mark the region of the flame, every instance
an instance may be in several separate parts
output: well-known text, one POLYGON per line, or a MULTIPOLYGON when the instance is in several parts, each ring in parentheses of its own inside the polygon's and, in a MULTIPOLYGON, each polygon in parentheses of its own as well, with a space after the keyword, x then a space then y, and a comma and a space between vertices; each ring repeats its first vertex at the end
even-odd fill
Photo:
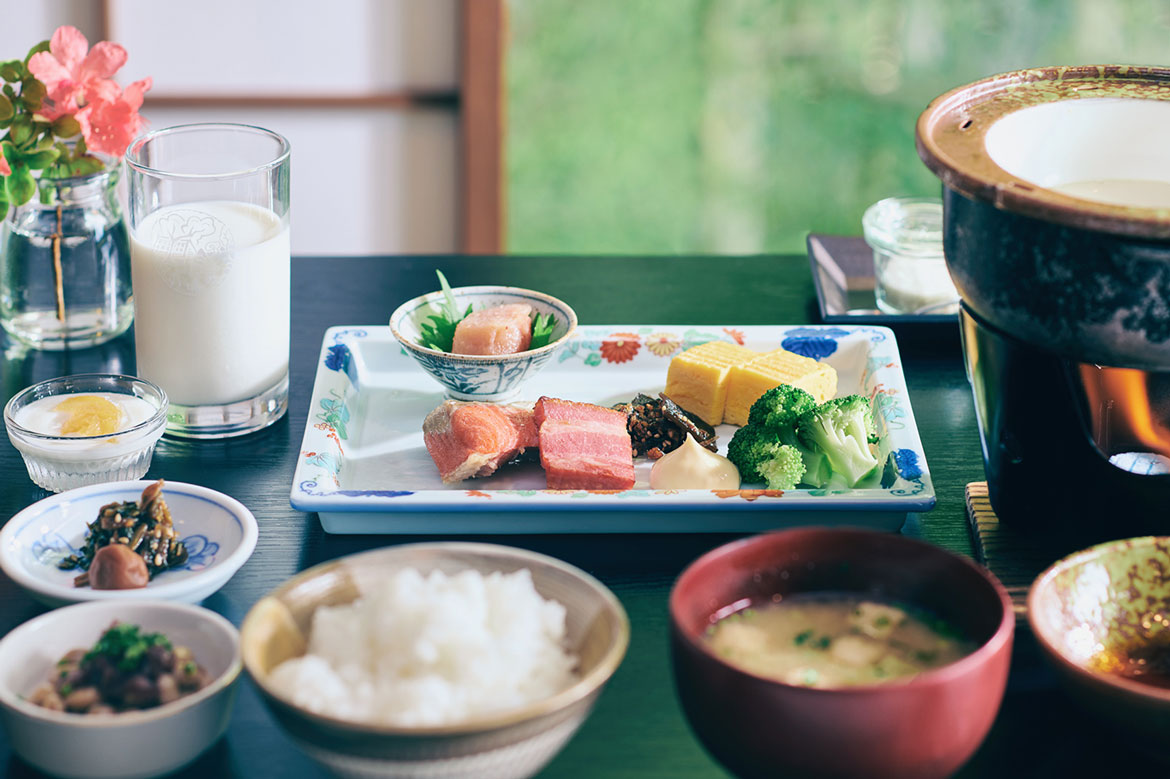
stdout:
POLYGON ((1151 403, 1148 374, 1143 370, 1081 364, 1080 373, 1093 424, 1093 435, 1098 446, 1107 454, 1133 450, 1147 451, 1170 457, 1170 425, 1155 414, 1151 403))

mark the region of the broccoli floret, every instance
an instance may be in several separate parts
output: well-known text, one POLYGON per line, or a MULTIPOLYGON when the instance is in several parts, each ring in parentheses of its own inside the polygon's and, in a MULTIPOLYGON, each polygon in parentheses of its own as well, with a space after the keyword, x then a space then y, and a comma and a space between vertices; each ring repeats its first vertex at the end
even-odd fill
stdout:
POLYGON ((855 486, 879 467, 878 461, 869 445, 870 437, 876 433, 871 410, 867 399, 858 394, 830 400, 813 410, 803 413, 798 422, 798 437, 803 448, 815 452, 820 452, 826 457, 830 468, 844 478, 850 487, 855 486))
MULTIPOLYGON (((779 431, 794 430, 798 419, 802 414, 816 408, 816 399, 805 390, 786 384, 782 384, 767 391, 754 402, 749 411, 749 425, 760 425, 779 431)), ((790 440, 785 443, 796 443, 790 440)))
POLYGON ((779 444, 767 457, 757 463, 757 468, 763 476, 768 489, 779 490, 789 490, 794 489, 806 471, 801 451, 794 446, 779 444))
POLYGON ((774 433, 770 433, 761 427, 748 425, 740 428, 734 434, 728 445, 727 457, 736 467, 740 474, 741 480, 748 483, 759 482, 764 480, 756 465, 763 456, 769 444, 778 442, 774 433))
POLYGON ((810 450, 798 445, 798 449, 801 453, 805 470, 800 482, 815 488, 820 488, 827 485, 831 476, 831 468, 827 458, 820 450, 810 450))
POLYGON ((804 473, 805 468, 802 454, 797 448, 783 443, 774 431, 755 425, 750 424, 736 431, 728 446, 728 458, 739 471, 742 481, 749 483, 766 482, 769 489, 793 489, 804 473))

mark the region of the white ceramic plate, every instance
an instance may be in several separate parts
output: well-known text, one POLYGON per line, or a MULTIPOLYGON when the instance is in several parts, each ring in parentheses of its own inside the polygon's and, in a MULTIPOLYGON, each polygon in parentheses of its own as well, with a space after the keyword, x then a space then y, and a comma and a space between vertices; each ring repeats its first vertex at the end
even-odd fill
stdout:
MULTIPOLYGON (((894 335, 884 327, 751 326, 745 327, 634 326, 581 327, 549 366, 525 385, 522 401, 546 395, 606 405, 629 400, 641 391, 654 396, 663 388, 670 358, 686 347, 713 340, 737 341, 761 352, 781 347, 826 361, 838 371, 839 394, 859 393, 870 397, 891 463, 881 489, 765 491, 761 489, 656 491, 648 488, 650 461, 636 460, 636 488, 621 492, 547 490, 540 464, 506 467, 490 477, 445 486, 423 444, 421 425, 425 415, 444 400, 442 389, 408 357, 386 327, 335 327, 326 331, 304 438, 291 491, 291 504, 299 510, 318 513, 326 532, 356 533, 751 532, 812 522, 851 524, 892 530, 900 527, 908 513, 929 510, 936 500, 912 413, 894 335)), ((723 452, 735 428, 727 424, 718 429, 723 452)))
POLYGON ((182 567, 158 573, 144 588, 121 590, 96 590, 72 585, 78 570, 62 571, 56 565, 64 557, 78 552, 84 543, 88 524, 96 518, 101 507, 112 502, 137 501, 149 480, 105 483, 68 491, 40 500, 12 517, 0 531, 0 569, 39 600, 52 607, 74 602, 110 599, 157 599, 199 603, 223 586, 251 555, 258 539, 258 526, 252 513, 238 501, 217 491, 191 484, 166 482, 162 492, 179 536, 187 546, 189 559, 182 567))

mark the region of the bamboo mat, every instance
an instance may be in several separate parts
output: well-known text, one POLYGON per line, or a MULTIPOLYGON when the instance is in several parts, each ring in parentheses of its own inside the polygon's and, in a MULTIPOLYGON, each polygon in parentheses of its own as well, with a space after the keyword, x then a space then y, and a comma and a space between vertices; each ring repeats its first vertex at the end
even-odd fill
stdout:
POLYGON ((991 505, 986 481, 966 484, 966 506, 977 560, 997 576, 1007 590, 1012 600, 1017 619, 1021 620, 1025 618, 1027 594, 1033 580, 1059 557, 1036 540, 1035 536, 1030 537, 1001 524, 991 505))

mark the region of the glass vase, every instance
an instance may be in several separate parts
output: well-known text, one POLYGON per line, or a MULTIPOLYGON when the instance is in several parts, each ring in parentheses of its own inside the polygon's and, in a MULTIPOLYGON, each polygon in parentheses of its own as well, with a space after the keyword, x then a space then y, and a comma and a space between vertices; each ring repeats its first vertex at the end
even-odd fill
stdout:
POLYGON ((115 194, 118 172, 117 168, 75 178, 38 180, 38 196, 26 204, 9 209, 0 234, 0 325, 14 338, 36 349, 54 350, 80 348, 103 343, 123 333, 131 325, 133 310, 128 233, 115 194))

